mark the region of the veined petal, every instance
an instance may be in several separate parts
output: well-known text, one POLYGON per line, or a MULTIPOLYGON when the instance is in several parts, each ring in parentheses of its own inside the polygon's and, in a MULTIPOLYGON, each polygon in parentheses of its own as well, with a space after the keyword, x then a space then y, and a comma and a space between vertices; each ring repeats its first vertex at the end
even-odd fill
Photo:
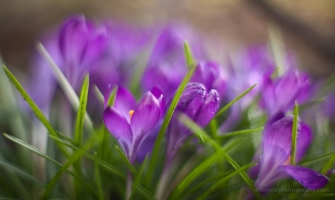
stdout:
POLYGON ((118 112, 118 110, 112 107, 107 107, 104 112, 103 115, 103 120, 105 125, 110 132, 119 142, 124 149, 128 156, 129 158, 132 143, 133 139, 133 136, 131 128, 129 124, 124 116, 118 112))
POLYGON ((325 176, 311 169, 306 168, 298 166, 282 166, 289 175, 296 180, 306 188, 311 189, 318 189, 324 187, 328 182, 328 178, 325 176))
POLYGON ((135 109, 131 119, 130 124, 131 127, 133 132, 134 140, 140 140, 152 130, 158 121, 160 117, 161 112, 160 105, 158 101, 151 92, 147 92, 142 98, 135 109))
POLYGON ((219 95, 216 90, 210 90, 206 97, 206 98, 204 101, 203 107, 202 107, 198 116, 196 120, 197 124, 198 124, 202 127, 206 126, 209 122, 215 115, 219 107, 219 102, 220 100, 219 95))

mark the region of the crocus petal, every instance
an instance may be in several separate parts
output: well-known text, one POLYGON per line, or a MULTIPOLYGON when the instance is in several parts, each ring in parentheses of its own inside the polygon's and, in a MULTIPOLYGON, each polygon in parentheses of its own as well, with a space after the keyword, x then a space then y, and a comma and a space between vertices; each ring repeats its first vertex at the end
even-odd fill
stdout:
MULTIPOLYGON (((120 113, 129 121, 130 121, 129 111, 134 109, 136 105, 136 100, 129 90, 125 89, 127 88, 119 87, 118 88, 116 98, 114 103, 114 107, 117 108, 120 113)), ((108 100, 112 90, 112 88, 110 85, 108 91, 105 95, 104 98, 104 104, 106 108, 108 101, 108 100)))
POLYGON ((328 178, 325 176, 313 170, 306 168, 298 166, 282 166, 289 175, 296 180, 306 188, 311 189, 318 189, 324 187, 328 182, 328 178))
POLYGON ((215 115, 219 107, 219 95, 216 90, 210 90, 205 100, 204 101, 203 107, 202 107, 198 117, 197 116, 196 122, 202 127, 206 126, 209 122, 215 115))
POLYGON ((133 137, 132 131, 130 126, 126 119, 123 115, 118 112, 118 110, 112 107, 107 107, 104 112, 103 115, 103 121, 107 128, 110 132, 119 142, 124 149, 128 156, 130 155, 130 151, 132 143, 133 137))
POLYGON ((81 64, 85 65, 85 67, 93 67, 95 66, 90 66, 94 63, 102 56, 104 51, 106 50, 108 42, 107 41, 107 34, 108 33, 104 34, 103 33, 99 35, 87 42, 87 45, 84 52, 83 53, 81 59, 81 64))
POLYGON ((298 131, 297 142, 296 162, 299 162, 305 153, 307 149, 311 143, 312 139, 312 133, 310 129, 307 125, 303 123, 299 123, 298 131))
POLYGON ((134 141, 139 139, 140 140, 152 130, 158 121, 160 117, 161 112, 160 107, 160 105, 158 101, 151 92, 147 92, 142 98, 135 109, 130 122, 130 125, 132 129, 134 135, 134 141))

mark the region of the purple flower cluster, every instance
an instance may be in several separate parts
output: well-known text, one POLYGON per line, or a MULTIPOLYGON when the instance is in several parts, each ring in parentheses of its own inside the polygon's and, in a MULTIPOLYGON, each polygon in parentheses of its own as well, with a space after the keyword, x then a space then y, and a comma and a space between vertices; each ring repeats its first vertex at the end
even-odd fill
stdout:
MULTIPOLYGON (((277 75, 276 66, 270 50, 265 47, 253 46, 237 56, 238 62, 220 64, 210 59, 207 54, 201 39, 183 26, 170 24, 160 29, 144 28, 136 28, 119 23, 105 22, 98 25, 82 16, 75 16, 65 21, 57 32, 42 43, 71 84, 73 88, 77 90, 85 74, 89 74, 91 78, 90 85, 96 85, 105 95, 105 102, 103 116, 103 122, 112 135, 116 138, 130 161, 134 163, 137 159, 142 160, 145 155, 151 151, 165 114, 165 107, 169 106, 173 97, 188 69, 183 55, 183 44, 186 39, 191 45, 191 49, 197 62, 195 71, 179 100, 166 133, 166 156, 169 164, 181 145, 192 136, 192 131, 185 127, 178 119, 181 114, 186 115, 201 127, 205 127, 213 118, 220 107, 220 103, 226 103, 257 82, 258 86, 234 105, 227 120, 221 126, 221 130, 231 130, 242 117, 243 111, 247 109, 255 98, 260 97, 259 107, 267 115, 267 121, 262 140, 261 153, 255 156, 259 161, 258 165, 251 170, 252 174, 258 177, 255 183, 257 187, 264 188, 269 187, 279 179, 288 176, 299 181, 305 188, 314 189, 323 187, 328 181, 326 177, 311 169, 290 165, 290 161, 293 118, 286 115, 293 108, 295 101, 299 103, 308 101, 313 96, 311 81, 308 75, 302 73, 293 67, 291 57, 287 55, 287 68, 283 75, 277 75), (137 104, 134 96, 126 89, 135 75, 137 59, 143 55, 138 53, 149 49, 150 44, 154 44, 146 67, 138 86, 140 91, 145 91, 137 104), (111 92, 111 85, 119 85, 114 106, 108 106, 107 101, 111 92)), ((45 101, 50 101, 56 85, 52 75, 46 68, 47 63, 40 56, 36 61, 40 70, 33 86, 47 87, 49 97, 45 101)), ((297 143, 297 159, 294 164, 298 163, 303 156, 312 141, 312 132, 306 124, 299 122, 299 127, 297 143)))

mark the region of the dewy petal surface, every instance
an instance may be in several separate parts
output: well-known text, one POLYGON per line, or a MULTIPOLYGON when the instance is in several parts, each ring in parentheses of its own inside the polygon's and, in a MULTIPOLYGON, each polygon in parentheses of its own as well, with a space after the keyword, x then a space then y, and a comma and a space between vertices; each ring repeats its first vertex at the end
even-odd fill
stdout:
POLYGON ((103 121, 107 128, 110 132, 119 142, 124 149, 128 156, 129 156, 130 151, 133 139, 133 136, 131 128, 125 117, 120 113, 119 114, 118 110, 112 107, 107 107, 104 112, 103 115, 103 121))
POLYGON ((142 98, 135 109, 130 122, 130 125, 132 129, 133 133, 134 140, 141 139, 145 135, 149 133, 154 127, 158 121, 160 117, 161 112, 160 105, 158 101, 154 95, 150 92, 147 92, 142 98))
POLYGON ((309 189, 318 189, 324 187, 328 182, 328 178, 325 176, 311 169, 306 168, 298 166, 282 166, 289 175, 291 176, 301 184, 305 187, 309 189))

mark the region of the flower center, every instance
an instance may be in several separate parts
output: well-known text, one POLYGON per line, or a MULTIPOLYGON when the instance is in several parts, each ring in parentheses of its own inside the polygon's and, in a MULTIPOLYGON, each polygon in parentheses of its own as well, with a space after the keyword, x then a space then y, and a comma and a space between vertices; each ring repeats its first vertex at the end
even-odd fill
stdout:
POLYGON ((129 111, 130 121, 133 115, 134 111, 134 110, 131 110, 129 111))

